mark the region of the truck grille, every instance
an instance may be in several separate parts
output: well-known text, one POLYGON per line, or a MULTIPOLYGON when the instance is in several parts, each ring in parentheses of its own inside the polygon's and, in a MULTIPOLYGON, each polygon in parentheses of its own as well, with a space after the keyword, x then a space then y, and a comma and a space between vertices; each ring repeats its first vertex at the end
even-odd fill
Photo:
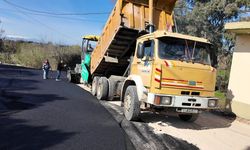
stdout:
POLYGON ((182 106, 191 106, 200 107, 202 105, 199 103, 182 103, 182 106))

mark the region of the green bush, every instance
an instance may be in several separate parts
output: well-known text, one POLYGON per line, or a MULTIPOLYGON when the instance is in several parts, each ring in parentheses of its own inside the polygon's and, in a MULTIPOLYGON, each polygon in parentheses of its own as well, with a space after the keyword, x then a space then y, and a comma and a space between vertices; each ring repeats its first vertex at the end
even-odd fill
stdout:
POLYGON ((69 46, 57 45, 50 43, 44 44, 38 43, 26 42, 18 41, 20 42, 10 41, 4 41, 4 49, 0 54, 0 61, 7 63, 11 63, 18 64, 25 66, 39 69, 42 67, 42 63, 47 59, 49 60, 52 67, 52 69, 56 69, 57 64, 60 60, 64 60, 65 63, 68 64, 73 67, 76 63, 80 63, 81 51, 81 50, 80 46, 74 45, 76 46, 69 46))
POLYGON ((215 97, 217 97, 219 99, 218 104, 218 105, 220 109, 224 109, 225 107, 226 98, 226 94, 224 92, 216 91, 215 93, 215 97))

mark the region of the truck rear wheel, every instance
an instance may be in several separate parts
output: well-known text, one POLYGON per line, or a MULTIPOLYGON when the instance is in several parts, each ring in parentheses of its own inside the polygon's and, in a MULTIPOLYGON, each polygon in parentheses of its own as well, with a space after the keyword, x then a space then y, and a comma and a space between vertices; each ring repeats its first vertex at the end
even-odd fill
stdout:
POLYGON ((97 92, 97 89, 98 81, 100 77, 94 77, 93 81, 92 82, 92 87, 91 91, 92 95, 96 96, 97 92))
POLYGON ((97 89, 97 99, 102 100, 103 100, 107 99, 108 95, 108 87, 109 89, 108 85, 109 85, 108 83, 108 79, 106 77, 102 77, 98 80, 97 89))
POLYGON ((140 112, 140 103, 138 98, 136 86, 129 86, 126 90, 124 97, 124 114, 127 120, 138 120, 140 112))
POLYGON ((179 114, 179 118, 184 121, 188 122, 192 122, 196 121, 199 115, 200 114, 179 114))

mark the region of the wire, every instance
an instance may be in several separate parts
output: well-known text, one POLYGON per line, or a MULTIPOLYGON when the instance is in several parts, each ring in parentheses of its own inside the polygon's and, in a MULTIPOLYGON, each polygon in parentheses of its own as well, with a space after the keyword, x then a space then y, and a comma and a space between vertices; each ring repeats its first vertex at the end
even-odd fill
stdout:
POLYGON ((9 12, 16 12, 20 13, 20 11, 25 12, 23 13, 27 13, 31 15, 41 16, 50 17, 62 19, 71 20, 85 22, 92 22, 101 23, 105 23, 105 21, 98 20, 86 19, 77 18, 71 17, 58 16, 45 14, 40 14, 36 13, 28 12, 21 10, 17 11, 17 10, 2 8, 0 8, 0 11, 4 11, 5 10, 9 12))
POLYGON ((17 8, 15 8, 18 12, 33 20, 37 23, 38 23, 46 28, 50 30, 58 33, 65 37, 65 39, 68 39, 66 40, 70 39, 74 39, 74 38, 67 35, 63 33, 62 33, 59 31, 45 24, 37 19, 36 19, 22 11, 17 8))
POLYGON ((72 16, 82 15, 80 16, 85 15, 105 15, 110 13, 108 12, 98 12, 82 13, 57 13, 44 11, 36 10, 24 7, 13 3, 6 0, 3 0, 4 2, 17 8, 31 12, 33 12, 43 14, 55 15, 64 16, 69 16, 72 15, 70 16, 74 15, 72 16))

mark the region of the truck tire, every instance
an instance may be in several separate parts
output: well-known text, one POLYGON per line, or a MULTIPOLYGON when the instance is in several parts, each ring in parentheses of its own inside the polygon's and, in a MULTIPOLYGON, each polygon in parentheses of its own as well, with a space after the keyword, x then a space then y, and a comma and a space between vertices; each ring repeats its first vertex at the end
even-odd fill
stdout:
POLYGON ((67 72, 67 80, 68 82, 72 82, 71 73, 71 71, 69 69, 67 72))
POLYGON ((138 120, 140 113, 140 103, 138 98, 136 86, 129 86, 126 90, 124 97, 124 114, 127 120, 132 121, 138 120))
POLYGON ((67 73, 67 78, 68 82, 77 83, 81 82, 80 81, 81 76, 80 75, 79 73, 75 73, 74 71, 70 70, 68 70, 67 73))
POLYGON ((74 83, 79 84, 80 83, 81 75, 82 74, 77 73, 76 75, 75 73, 75 78, 74 83))
POLYGON ((115 86, 115 82, 117 82, 111 79, 109 79, 109 89, 108 96, 107 100, 112 101, 114 98, 115 86))
POLYGON ((199 115, 200 114, 179 114, 179 118, 184 121, 188 122, 192 122, 196 121, 199 115))
POLYGON ((94 77, 93 82, 92 80, 92 85, 91 89, 92 87, 91 91, 92 95, 96 96, 97 92, 97 87, 98 81, 100 77, 96 77, 98 76, 94 77))
POLYGON ((97 93, 96 95, 97 99, 102 100, 106 100, 108 96, 108 87, 109 89, 108 84, 109 86, 108 81, 109 80, 105 77, 102 77, 98 80, 97 89, 97 93))

